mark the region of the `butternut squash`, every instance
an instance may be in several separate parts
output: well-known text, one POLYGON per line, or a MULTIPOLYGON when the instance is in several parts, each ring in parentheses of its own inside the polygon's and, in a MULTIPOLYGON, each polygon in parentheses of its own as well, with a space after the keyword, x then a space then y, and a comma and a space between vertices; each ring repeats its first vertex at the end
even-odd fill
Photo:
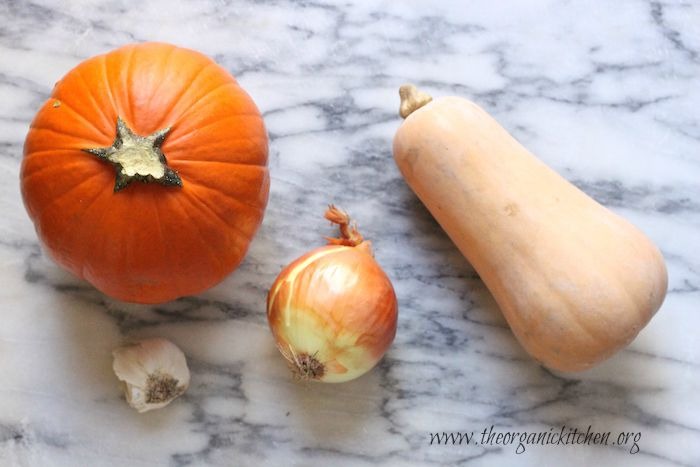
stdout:
POLYGON ((588 196, 544 164, 522 146, 488 114, 474 103, 460 97, 446 97, 433 100, 410 85, 400 89, 402 100, 401 113, 405 120, 396 133, 393 146, 395 160, 406 181, 477 272, 496 300, 515 336, 529 354, 547 367, 562 371, 578 371, 587 369, 609 357, 632 341, 660 307, 667 289, 667 271, 661 252, 641 231, 588 196))

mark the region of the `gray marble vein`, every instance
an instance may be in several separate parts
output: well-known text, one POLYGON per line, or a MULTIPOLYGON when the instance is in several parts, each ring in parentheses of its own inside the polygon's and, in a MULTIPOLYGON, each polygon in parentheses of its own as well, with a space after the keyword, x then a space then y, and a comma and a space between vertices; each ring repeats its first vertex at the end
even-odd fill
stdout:
POLYGON ((500 465, 573 465, 700 466, 700 306, 700 6, 697 2, 632 0, 599 3, 585 0, 378 2, 212 0, 183 2, 4 0, 0 3, 0 269, 3 323, 0 328, 0 466, 398 465, 405 466, 500 465), (21 202, 18 180, 23 141, 30 121, 59 78, 81 60, 131 41, 161 40, 203 51, 231 71, 253 96, 264 115, 270 138, 271 196, 264 223, 241 267, 221 284, 203 294, 156 306, 131 305, 110 299, 56 266, 43 252, 21 202), (435 96, 454 94, 470 98, 484 107, 533 152, 591 196, 639 226, 660 246, 669 267, 669 296, 656 317, 628 348, 591 371, 570 375, 554 373, 538 365, 520 348, 483 283, 404 182, 392 160, 391 141, 399 125, 397 88, 409 80, 435 96), (391 350, 373 372, 343 385, 301 384, 292 378, 270 335, 265 318, 266 291, 282 267, 333 232, 320 215, 330 201, 346 208, 357 220, 395 286, 400 304, 399 330, 391 350), (111 350, 127 339, 159 335, 175 341, 188 356, 193 380, 187 394, 162 411, 139 415, 126 406, 111 368, 111 350), (431 433, 454 432, 537 432, 572 427, 585 431, 589 424, 595 431, 640 433, 637 454, 628 446, 530 446, 518 455, 515 444, 431 445, 431 433))

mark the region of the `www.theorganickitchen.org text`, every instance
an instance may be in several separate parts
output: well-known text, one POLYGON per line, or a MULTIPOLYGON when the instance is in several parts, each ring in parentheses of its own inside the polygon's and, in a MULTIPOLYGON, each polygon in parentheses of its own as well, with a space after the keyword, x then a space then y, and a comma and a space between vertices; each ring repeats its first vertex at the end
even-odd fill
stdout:
POLYGON ((553 427, 545 431, 504 431, 496 430, 494 424, 478 432, 473 431, 457 432, 433 432, 429 433, 430 445, 463 445, 486 446, 515 446, 515 454, 523 454, 529 446, 569 446, 573 445, 604 446, 617 446, 624 447, 631 455, 639 452, 639 442, 641 438, 641 432, 625 432, 595 431, 590 424, 585 431, 575 427, 562 426, 558 428, 553 427))

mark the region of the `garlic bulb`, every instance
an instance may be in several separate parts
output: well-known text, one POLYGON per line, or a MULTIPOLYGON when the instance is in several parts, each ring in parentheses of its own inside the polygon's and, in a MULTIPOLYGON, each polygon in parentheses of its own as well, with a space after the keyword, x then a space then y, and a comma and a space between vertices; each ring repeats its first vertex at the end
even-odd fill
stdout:
POLYGON ((113 350, 113 369, 116 375, 122 382, 127 402, 140 413, 164 407, 177 397, 184 393, 189 385, 190 375, 184 354, 174 343, 162 338, 149 338, 113 350))

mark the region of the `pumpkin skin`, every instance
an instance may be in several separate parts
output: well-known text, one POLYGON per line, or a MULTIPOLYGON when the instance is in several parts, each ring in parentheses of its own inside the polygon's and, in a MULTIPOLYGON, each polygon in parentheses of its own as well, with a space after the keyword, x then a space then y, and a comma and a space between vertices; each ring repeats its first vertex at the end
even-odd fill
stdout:
POLYGON ((443 97, 411 112, 394 137, 394 158, 406 181, 475 269, 496 300, 514 334, 526 351, 546 366, 561 371, 583 371, 607 358, 629 343, 648 322, 661 305, 667 289, 667 271, 661 253, 641 231, 588 196, 544 164, 523 147, 485 111, 470 101, 457 97, 443 97))
POLYGON ((26 209, 46 250, 56 262, 109 296, 128 302, 158 303, 204 291, 219 282, 241 262, 263 218, 269 192, 268 141, 263 120, 254 102, 223 67, 198 52, 162 43, 131 44, 80 63, 56 84, 52 94, 34 118, 26 139, 20 177, 21 190, 26 209), (169 167, 180 176, 182 187, 135 181, 119 192, 115 191, 115 166, 83 150, 112 146, 118 117, 137 135, 150 135, 168 126, 170 130, 161 146, 169 167))

